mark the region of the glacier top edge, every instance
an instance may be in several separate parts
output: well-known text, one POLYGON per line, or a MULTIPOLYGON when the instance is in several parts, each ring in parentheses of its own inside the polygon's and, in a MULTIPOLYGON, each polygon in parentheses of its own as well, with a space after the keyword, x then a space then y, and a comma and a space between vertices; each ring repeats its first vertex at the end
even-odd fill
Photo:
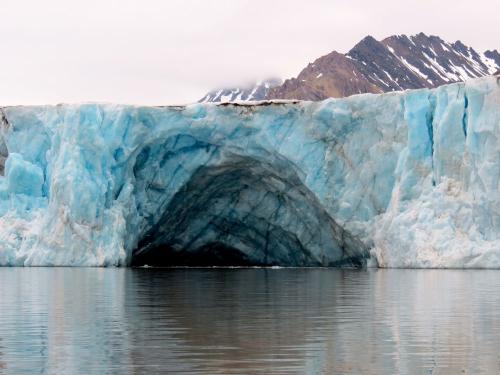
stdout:
POLYGON ((0 142, 0 265, 129 265, 137 255, 157 254, 158 249, 169 248, 176 255, 221 249, 237 249, 242 259, 258 264, 297 265, 334 265, 363 261, 368 254, 381 267, 500 268, 500 77, 490 77, 429 89, 381 94, 365 94, 319 102, 298 102, 247 104, 198 104, 170 107, 151 107, 93 103, 50 106, 1 107, 0 142))
POLYGON ((319 101, 313 101, 294 99, 277 99, 254 101, 211 102, 203 103, 196 102, 192 103, 177 105, 138 105, 130 103, 119 103, 103 101, 86 101, 70 103, 40 104, 33 105, 29 104, 7 105, 0 105, 0 109, 29 107, 34 108, 88 105, 104 105, 137 108, 161 108, 182 110, 189 107, 194 106, 221 107, 263 107, 277 105, 298 105, 308 103, 319 103, 324 102, 349 100, 353 98, 374 97, 383 96, 404 95, 409 92, 424 92, 433 91, 452 86, 461 86, 474 85, 482 81, 495 81, 499 82, 500 78, 500 72, 493 75, 471 79, 463 82, 456 82, 447 84, 431 89, 426 88, 412 89, 408 89, 384 93, 367 93, 355 94, 341 98, 330 98, 319 101))

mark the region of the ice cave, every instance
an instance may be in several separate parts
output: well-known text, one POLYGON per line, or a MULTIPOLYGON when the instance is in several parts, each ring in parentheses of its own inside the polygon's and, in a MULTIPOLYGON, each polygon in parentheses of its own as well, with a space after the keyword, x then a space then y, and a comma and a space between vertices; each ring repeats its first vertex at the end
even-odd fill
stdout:
POLYGON ((318 102, 262 102, 250 104, 195 104, 178 107, 146 107, 106 104, 66 104, 54 106, 21 106, 0 108, 0 265, 126 266, 131 265, 181 266, 350 266, 466 268, 500 268, 500 77, 490 77, 436 88, 377 95, 367 94, 318 102))

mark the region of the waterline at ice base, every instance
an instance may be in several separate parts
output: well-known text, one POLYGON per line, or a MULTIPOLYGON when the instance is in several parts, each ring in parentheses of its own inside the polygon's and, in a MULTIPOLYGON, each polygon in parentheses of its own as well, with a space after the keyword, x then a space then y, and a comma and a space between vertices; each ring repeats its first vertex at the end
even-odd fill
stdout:
POLYGON ((143 107, 103 104, 2 107, 0 129, 0 266, 125 266, 130 265, 187 266, 214 265, 261 266, 363 266, 425 268, 500 268, 500 78, 495 76, 435 88, 378 95, 367 94, 318 102, 266 102, 247 105, 194 104, 183 107, 143 107))

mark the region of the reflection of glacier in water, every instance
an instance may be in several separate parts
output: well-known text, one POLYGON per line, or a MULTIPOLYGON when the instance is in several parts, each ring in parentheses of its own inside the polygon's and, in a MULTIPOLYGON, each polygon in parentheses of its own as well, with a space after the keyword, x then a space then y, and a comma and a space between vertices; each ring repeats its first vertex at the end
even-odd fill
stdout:
POLYGON ((381 95, 360 95, 344 99, 319 102, 218 106, 197 104, 184 107, 155 108, 97 104, 0 108, 0 265, 117 265, 150 263, 321 266, 363 264, 370 252, 381 267, 500 267, 500 77, 490 77, 433 89, 381 95))
POLYGON ((251 269, 239 270, 37 269, 0 269, 0 374, 138 374, 304 374, 417 374, 500 373, 497 349, 500 345, 500 274, 495 271, 380 270, 370 271, 302 269, 288 270, 251 269))

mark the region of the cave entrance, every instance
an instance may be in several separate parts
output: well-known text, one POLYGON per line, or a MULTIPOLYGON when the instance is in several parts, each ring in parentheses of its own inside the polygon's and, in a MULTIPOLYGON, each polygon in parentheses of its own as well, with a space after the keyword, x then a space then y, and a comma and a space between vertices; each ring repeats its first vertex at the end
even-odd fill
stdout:
POLYGON ((367 253, 362 244, 339 226, 328 214, 315 196, 301 181, 295 173, 293 166, 279 161, 273 164, 247 157, 233 156, 230 161, 217 166, 204 166, 195 171, 188 182, 176 193, 158 222, 150 228, 140 241, 137 249, 133 252, 132 265, 171 266, 338 266, 344 265, 358 266, 363 264, 367 253))
POLYGON ((253 262, 242 252, 236 248, 230 247, 223 243, 217 242, 213 242, 205 245, 195 251, 177 251, 172 248, 160 246, 152 251, 148 251, 135 256, 132 264, 138 266, 148 265, 166 267, 236 267, 265 266, 265 264, 257 264, 253 262))

